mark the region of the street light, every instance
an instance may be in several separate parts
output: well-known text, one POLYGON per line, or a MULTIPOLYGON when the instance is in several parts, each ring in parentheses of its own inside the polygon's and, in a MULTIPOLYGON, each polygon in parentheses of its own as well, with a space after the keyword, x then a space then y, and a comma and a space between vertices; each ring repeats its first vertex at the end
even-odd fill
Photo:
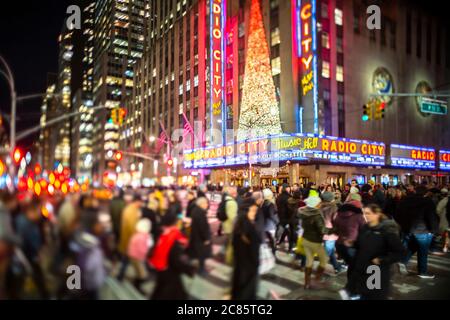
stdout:
POLYGON ((154 136, 150 136, 149 140, 152 144, 156 139, 154 136))

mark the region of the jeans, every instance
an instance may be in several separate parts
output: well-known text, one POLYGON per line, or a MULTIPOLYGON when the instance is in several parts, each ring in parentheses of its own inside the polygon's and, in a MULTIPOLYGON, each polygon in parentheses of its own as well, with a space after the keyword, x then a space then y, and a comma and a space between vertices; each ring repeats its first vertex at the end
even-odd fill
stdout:
POLYGON ((125 279, 126 271, 130 262, 128 256, 124 255, 121 258, 121 264, 117 278, 119 281, 123 281, 124 277, 125 279))
POLYGON ((341 266, 337 261, 335 254, 335 244, 336 240, 325 240, 324 243, 325 250, 330 259, 329 261, 336 271, 340 271, 341 267, 341 266))
POLYGON ((407 254, 402 262, 406 265, 410 260, 413 255, 417 252, 418 270, 419 274, 427 274, 427 268, 428 254, 429 250, 433 237, 432 233, 416 234, 412 233, 412 234, 405 235, 404 239, 403 239, 405 247, 407 248, 407 254))
POLYGON ((354 282, 350 281, 352 277, 353 267, 353 261, 356 254, 356 249, 353 247, 348 247, 343 244, 337 243, 336 246, 336 250, 340 257, 344 260, 348 267, 347 272, 347 281, 346 288, 351 294, 355 294, 356 290, 356 288, 354 284, 354 282))

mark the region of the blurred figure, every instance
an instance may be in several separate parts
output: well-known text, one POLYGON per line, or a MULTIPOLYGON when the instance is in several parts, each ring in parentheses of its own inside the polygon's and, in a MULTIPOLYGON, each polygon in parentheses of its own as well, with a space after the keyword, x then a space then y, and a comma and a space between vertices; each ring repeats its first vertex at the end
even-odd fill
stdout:
MULTIPOLYGON (((363 226, 358 235, 355 245, 357 249, 356 255, 354 259, 354 266, 353 271, 349 280, 351 292, 359 294, 363 300, 383 299, 387 299, 390 291, 390 268, 392 264, 400 261, 404 253, 404 249, 398 235, 399 231, 397 226, 394 221, 388 219, 382 213, 380 207, 374 204, 371 204, 364 208, 364 214, 367 224, 363 226), (367 285, 368 277, 373 274, 367 271, 368 267, 374 265, 379 266, 381 272, 380 287, 375 290, 370 290, 367 285)), ((342 299, 350 299, 348 291, 340 291, 342 299)))
POLYGON ((190 265, 188 257, 185 252, 188 242, 187 238, 183 235, 177 226, 178 220, 176 215, 170 214, 165 216, 164 224, 161 235, 156 244, 148 263, 156 272, 156 285, 151 299, 156 300, 184 300, 188 299, 188 294, 185 289, 181 277, 183 273, 193 277, 195 271, 194 267, 190 265))
POLYGON ((450 228, 449 230, 450 208, 450 204, 448 192, 448 188, 444 188, 440 191, 443 197, 439 202, 436 210, 439 217, 439 231, 444 241, 442 252, 448 252, 449 243, 450 241, 449 234, 450 228))
MULTIPOLYGON (((322 194, 323 201, 320 208, 323 214, 324 219, 326 228, 331 229, 333 228, 333 222, 337 216, 337 212, 338 208, 335 202, 335 198, 332 192, 327 191, 322 194)), ((337 261, 335 253, 335 244, 338 237, 335 233, 324 235, 323 239, 326 252, 329 258, 330 263, 333 267, 336 273, 340 273, 343 269, 341 264, 337 261)))
POLYGON ((17 232, 18 237, 22 240, 21 248, 31 267, 33 280, 39 293, 41 299, 46 300, 50 298, 41 264, 41 251, 44 245, 44 237, 41 230, 41 205, 39 199, 33 198, 25 207, 24 213, 19 215, 16 220, 17 232))
POLYGON ((25 278, 31 273, 28 263, 19 248, 20 240, 11 233, 0 233, 0 300, 18 300, 23 298, 25 278))
POLYGON ((142 215, 141 211, 142 201, 140 195, 135 194, 132 202, 125 207, 122 215, 121 224, 120 238, 118 250, 122 257, 122 264, 117 277, 121 282, 124 279, 127 267, 128 267, 129 261, 127 253, 130 239, 136 231, 136 225, 142 215))
POLYGON ((438 217, 436 213, 436 207, 430 197, 425 197, 427 190, 425 186, 419 186, 415 189, 415 193, 411 193, 402 199, 398 207, 398 222, 404 235, 403 240, 407 250, 407 254, 403 260, 399 265, 400 272, 407 275, 407 265, 413 254, 417 252, 418 268, 418 277, 425 279, 431 279, 435 276, 428 273, 427 266, 429 250, 434 234, 439 231, 439 224, 438 217))
POLYGON ((400 189, 396 188, 389 188, 387 194, 386 200, 384 206, 384 212, 388 217, 393 219, 396 220, 397 209, 402 197, 402 193, 400 189))
POLYGON ((199 273, 202 274, 206 273, 205 266, 205 260, 211 256, 212 252, 211 233, 209 224, 207 218, 208 200, 203 197, 196 199, 196 206, 192 210, 191 232, 190 237, 189 243, 187 251, 190 257, 194 259, 198 259, 199 263, 199 273))
POLYGON ((156 243, 159 236, 161 232, 161 217, 160 213, 159 202, 157 198, 155 197, 155 193, 151 193, 149 196, 147 206, 145 206, 141 209, 142 213, 142 218, 146 218, 150 220, 151 224, 151 234, 154 242, 156 243))
POLYGON ((207 198, 207 190, 208 192, 207 185, 205 184, 200 184, 198 187, 197 194, 197 198, 201 198, 202 197, 207 198))
POLYGON ((305 201, 306 207, 301 208, 299 211, 302 227, 304 229, 303 236, 303 244, 306 257, 305 280, 305 289, 310 289, 317 285, 319 285, 326 267, 328 260, 328 258, 322 243, 324 235, 328 233, 320 208, 321 200, 319 196, 309 196, 305 201), (314 257, 317 253, 320 263, 315 275, 315 283, 312 284, 311 279, 314 257))
POLYGON ((13 211, 17 210, 18 202, 16 196, 7 192, 2 192, 0 195, 0 236, 5 235, 9 235, 13 234, 13 211))
POLYGON ((283 243, 286 235, 288 236, 288 240, 289 244, 288 249, 288 253, 292 253, 297 242, 297 237, 298 219, 297 215, 301 200, 302 200, 302 196, 300 192, 296 191, 292 196, 288 198, 288 209, 287 213, 288 229, 285 229, 280 239, 280 243, 283 243))
POLYGON ((259 252, 261 241, 260 235, 255 227, 255 223, 258 207, 253 199, 251 198, 245 200, 242 206, 246 212, 238 217, 233 233, 233 260, 234 264, 232 284, 232 300, 256 300, 257 296, 258 268, 259 264, 259 252))
POLYGON ((191 217, 192 211, 195 207, 196 203, 196 199, 195 195, 193 191, 189 191, 187 194, 187 199, 188 201, 186 211, 186 217, 191 217))
POLYGON ((263 195, 264 201, 262 206, 262 210, 264 219, 264 227, 265 235, 268 241, 274 255, 275 255, 276 251, 276 247, 275 234, 276 228, 279 222, 273 192, 269 189, 263 189, 263 195))
POLYGON ((124 198, 124 190, 119 188, 115 190, 115 191, 113 199, 111 200, 110 207, 110 212, 112 224, 112 227, 116 242, 116 245, 118 245, 120 237, 121 224, 122 218, 122 214, 126 204, 124 198))
POLYGON ((95 209, 89 208, 83 210, 82 216, 81 229, 75 235, 73 241, 69 244, 75 258, 75 264, 80 268, 81 274, 81 290, 74 290, 69 292, 69 299, 82 300, 99 300, 99 291, 106 279, 106 271, 104 265, 104 258, 99 237, 103 234, 104 230, 103 224, 100 222, 98 214, 95 209))
POLYGON ((381 208, 383 208, 386 202, 385 191, 383 187, 380 183, 379 183, 375 185, 373 191, 373 203, 377 205, 381 208))
POLYGON ((137 222, 136 227, 136 233, 131 237, 128 248, 128 255, 135 270, 136 276, 133 283, 138 290, 143 293, 142 287, 142 283, 146 280, 147 276, 145 265, 145 260, 150 249, 153 245, 153 239, 150 234, 152 228, 152 224, 150 220, 146 218, 142 218, 137 222))
POLYGON ((286 184, 282 184, 281 192, 276 200, 276 205, 278 210, 279 222, 276 233, 280 235, 277 244, 280 245, 283 241, 287 234, 290 241, 291 239, 289 236, 290 232, 289 231, 289 224, 290 222, 289 209, 290 187, 286 184))
POLYGON ((336 250, 338 254, 344 261, 348 267, 347 274, 347 278, 348 280, 352 271, 353 261, 356 251, 354 246, 360 229, 365 223, 365 221, 362 210, 361 197, 356 193, 348 195, 348 201, 343 204, 338 210, 337 215, 333 222, 333 231, 338 237, 336 244, 336 250))
POLYGON ((362 200, 363 207, 376 202, 375 201, 373 195, 372 185, 370 184, 364 184, 361 188, 361 193, 360 193, 362 200))
POLYGON ((222 230, 223 234, 227 236, 227 241, 225 245, 225 254, 226 262, 231 265, 232 263, 233 257, 232 234, 236 218, 238 215, 238 204, 236 200, 237 194, 237 189, 234 185, 228 188, 227 194, 225 197, 225 208, 226 220, 222 224, 222 230))

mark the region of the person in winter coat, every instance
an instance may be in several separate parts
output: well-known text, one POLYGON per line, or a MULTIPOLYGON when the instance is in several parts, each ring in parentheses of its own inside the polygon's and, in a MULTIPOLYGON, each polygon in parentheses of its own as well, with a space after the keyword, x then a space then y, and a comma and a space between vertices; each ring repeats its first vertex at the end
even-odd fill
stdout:
POLYGON ((354 246, 356 240, 360 229, 365 223, 365 221, 362 210, 361 197, 357 193, 349 194, 348 201, 343 204, 338 210, 337 215, 333 222, 333 231, 338 237, 336 244, 336 250, 338 254, 348 266, 347 275, 348 279, 352 270, 352 263, 356 252, 354 246))
POLYGON ((399 265, 401 274, 407 274, 407 265, 413 254, 417 251, 418 257, 418 276, 424 279, 434 278, 434 275, 428 274, 427 266, 429 250, 434 234, 439 231, 439 224, 438 217, 436 213, 436 207, 430 197, 425 197, 427 190, 425 186, 418 186, 415 191, 404 198, 399 204, 398 209, 397 221, 399 224, 403 233, 403 238, 404 244, 407 248, 407 254, 399 265))
POLYGON ((399 237, 399 230, 395 222, 383 215, 380 207, 374 204, 371 204, 364 208, 364 214, 367 224, 362 227, 355 243, 356 252, 353 271, 349 280, 349 284, 350 292, 340 292, 345 300, 349 294, 347 293, 360 295, 361 299, 365 300, 382 299, 387 299, 390 291, 390 268, 392 264, 398 262, 403 256, 405 251, 399 237), (371 267, 379 267, 381 279, 380 278, 379 287, 373 288, 368 288, 369 277, 374 273, 369 271, 371 267))
POLYGON ((183 235, 177 226, 178 218, 176 214, 170 214, 165 216, 162 232, 156 244, 148 261, 149 266, 156 271, 156 285, 151 298, 153 300, 184 300, 188 299, 188 294, 185 289, 181 278, 184 273, 192 277, 195 272, 195 268, 189 263, 189 259, 185 252, 188 242, 187 238, 183 235))
POLYGON ((383 211, 385 215, 386 215, 390 218, 396 220, 397 208, 401 200, 403 195, 400 189, 396 188, 389 188, 388 191, 383 211))
POLYGON ((161 217, 159 207, 159 203, 154 194, 155 193, 153 193, 149 195, 147 206, 142 207, 141 210, 142 214, 142 218, 145 218, 150 220, 151 224, 151 235, 154 243, 156 243, 159 236, 161 232, 161 217))
POLYGON ((288 229, 284 229, 284 231, 281 237, 279 243, 283 243, 286 235, 287 235, 289 244, 288 251, 292 252, 297 242, 297 237, 298 219, 297 215, 300 204, 302 196, 299 190, 293 194, 293 196, 288 198, 288 207, 286 220, 288 223, 288 229))
POLYGON ((262 206, 262 210, 264 218, 264 227, 265 235, 268 240, 273 253, 275 256, 276 249, 275 234, 276 228, 279 222, 278 216, 273 193, 270 189, 263 189, 263 195, 264 201, 262 206))
POLYGON ((75 264, 80 268, 81 274, 81 290, 68 290, 69 299, 82 300, 95 300, 99 299, 99 291, 103 285, 106 279, 106 271, 104 265, 104 258, 99 237, 104 233, 104 226, 99 219, 98 212, 94 209, 85 209, 82 213, 81 229, 74 235, 74 239, 70 242, 69 246, 75 258, 75 264))
MULTIPOLYGON (((337 216, 337 212, 338 208, 335 201, 334 193, 326 191, 322 195, 323 201, 320 208, 322 212, 325 223, 325 227, 329 229, 333 229, 333 222, 337 216)), ((337 262, 335 251, 335 245, 338 238, 337 234, 325 234, 323 238, 324 242, 325 249, 330 260, 329 260, 335 271, 337 273, 341 272, 342 268, 341 264, 337 262)))
POLYGON ((366 206, 370 204, 375 203, 375 200, 373 194, 372 185, 370 184, 364 184, 361 188, 361 193, 360 193, 362 200, 363 207, 364 206, 366 206))
POLYGON ((122 215, 121 224, 120 240, 118 249, 120 254, 122 255, 122 263, 121 268, 118 275, 118 278, 120 281, 124 279, 127 267, 128 267, 129 261, 127 253, 130 239, 136 231, 136 225, 142 215, 141 209, 142 201, 140 195, 136 194, 132 202, 125 207, 122 215))
POLYGON ((40 201, 35 198, 26 206, 23 214, 17 216, 16 220, 17 236, 22 240, 21 247, 24 254, 30 264, 32 269, 34 282, 39 292, 41 299, 45 300, 49 298, 49 293, 42 267, 41 252, 44 246, 45 242, 44 236, 41 229, 41 225, 42 221, 40 209, 40 201))
POLYGON ((315 280, 319 285, 328 262, 328 257, 322 244, 323 236, 328 233, 328 228, 327 230, 320 208, 321 200, 319 196, 311 196, 305 199, 306 207, 300 208, 299 213, 303 230, 303 244, 306 257, 305 280, 305 289, 309 289, 315 286, 317 284, 312 285, 311 280, 312 270, 314 259, 314 255, 317 253, 320 263, 315 275, 315 280))
POLYGON ((191 231, 189 243, 187 251, 191 258, 199 260, 199 273, 201 274, 205 273, 205 260, 211 256, 212 252, 211 233, 209 224, 207 218, 208 200, 203 197, 197 199, 195 208, 192 210, 191 219, 192 217, 191 226, 191 231))
POLYGON ((239 216, 233 232, 233 257, 234 265, 232 281, 232 300, 255 300, 257 296, 258 268, 259 264, 259 253, 261 242, 260 234, 255 227, 255 223, 258 207, 252 198, 248 198, 242 203, 242 208, 246 209, 246 213, 239 216))
POLYGON ((193 210, 196 206, 196 202, 197 198, 195 196, 194 192, 190 191, 189 191, 187 195, 188 202, 187 204, 186 213, 186 217, 190 218, 193 210))
POLYGON ((118 189, 115 191, 115 195, 114 197, 111 201, 110 207, 110 211, 113 233, 114 233, 117 244, 118 244, 120 237, 121 224, 123 211, 126 205, 124 198, 124 193, 123 189, 118 189))
POLYGON ((277 228, 277 234, 281 233, 279 232, 280 228, 282 230, 280 238, 278 241, 278 244, 281 244, 286 234, 289 235, 289 231, 288 226, 290 222, 289 215, 289 205, 288 201, 290 197, 290 188, 287 184, 283 184, 281 191, 276 200, 276 204, 278 211, 279 220, 279 224, 277 228))
POLYGON ((375 185, 373 192, 373 203, 377 204, 380 208, 383 208, 385 204, 386 200, 386 196, 385 195, 383 186, 379 183, 375 185))
POLYGON ((28 263, 19 248, 20 240, 12 232, 0 232, 0 301, 5 300, 18 300, 23 298, 23 292, 25 279, 30 270, 27 270, 28 263))
POLYGON ((153 245, 153 239, 150 233, 152 228, 152 224, 150 220, 146 218, 141 218, 136 225, 136 232, 130 240, 128 250, 128 256, 135 270, 136 277, 133 282, 136 288, 141 292, 143 292, 141 285, 145 280, 147 275, 145 265, 145 260, 150 249, 153 245))
POLYGON ((448 248, 450 240, 449 235, 449 231, 450 231, 449 227, 450 209, 450 205, 448 193, 448 189, 444 188, 440 191, 443 197, 439 202, 436 210, 439 217, 439 232, 441 233, 444 240, 443 248, 443 252, 448 252, 448 248))

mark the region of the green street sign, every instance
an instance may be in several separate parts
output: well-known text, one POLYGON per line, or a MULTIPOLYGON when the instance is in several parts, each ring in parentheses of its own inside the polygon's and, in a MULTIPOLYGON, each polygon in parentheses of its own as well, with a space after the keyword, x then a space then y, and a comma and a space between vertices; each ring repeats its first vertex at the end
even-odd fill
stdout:
POLYGON ((425 97, 421 99, 421 112, 426 113, 441 115, 446 115, 447 113, 447 103, 446 101, 430 99, 425 97))

